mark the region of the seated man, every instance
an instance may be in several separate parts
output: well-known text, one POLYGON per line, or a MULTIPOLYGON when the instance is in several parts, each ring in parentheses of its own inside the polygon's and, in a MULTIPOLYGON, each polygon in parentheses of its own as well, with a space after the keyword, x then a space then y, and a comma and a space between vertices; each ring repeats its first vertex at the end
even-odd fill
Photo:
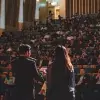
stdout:
POLYGON ((96 84, 100 84, 100 70, 99 68, 98 73, 96 77, 96 81, 97 80, 96 84))
POLYGON ((79 74, 76 78, 76 96, 77 100, 83 100, 84 93, 82 93, 88 89, 86 88, 89 83, 90 78, 89 77, 85 72, 85 71, 82 67, 80 70, 80 76, 79 74))

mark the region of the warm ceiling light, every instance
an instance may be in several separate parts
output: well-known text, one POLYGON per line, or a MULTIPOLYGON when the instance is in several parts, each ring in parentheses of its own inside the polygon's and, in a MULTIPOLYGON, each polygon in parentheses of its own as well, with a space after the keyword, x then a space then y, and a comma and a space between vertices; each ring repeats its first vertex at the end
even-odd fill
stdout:
POLYGON ((35 0, 38 2, 39 2, 39 0, 35 0))

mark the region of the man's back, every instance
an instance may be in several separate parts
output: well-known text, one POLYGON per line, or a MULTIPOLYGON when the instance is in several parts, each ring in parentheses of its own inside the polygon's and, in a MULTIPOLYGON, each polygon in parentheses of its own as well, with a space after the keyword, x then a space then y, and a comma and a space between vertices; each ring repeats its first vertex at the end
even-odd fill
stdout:
POLYGON ((34 81, 33 80, 34 78, 38 79, 39 75, 38 77, 38 73, 36 69, 35 62, 35 61, 29 58, 24 57, 20 57, 16 59, 12 62, 12 69, 15 76, 16 91, 18 93, 16 93, 20 98, 21 96, 24 97, 22 96, 26 97, 24 96, 31 97, 33 93, 33 87, 34 81))
POLYGON ((15 77, 16 90, 15 97, 13 100, 33 100, 33 86, 34 82, 33 81, 34 79, 42 81, 42 79, 39 74, 36 67, 35 60, 34 58, 31 58, 31 47, 27 44, 21 44, 18 49, 19 54, 20 56, 13 61, 12 62, 11 64, 13 73, 15 77))

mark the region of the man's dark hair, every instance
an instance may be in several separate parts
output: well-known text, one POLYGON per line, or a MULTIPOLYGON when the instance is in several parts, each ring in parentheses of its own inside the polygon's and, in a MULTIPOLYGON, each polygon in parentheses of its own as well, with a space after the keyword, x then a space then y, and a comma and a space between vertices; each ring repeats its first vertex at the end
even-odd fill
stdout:
POLYGON ((31 46, 27 44, 21 44, 18 49, 19 54, 25 54, 26 52, 31 50, 31 46))

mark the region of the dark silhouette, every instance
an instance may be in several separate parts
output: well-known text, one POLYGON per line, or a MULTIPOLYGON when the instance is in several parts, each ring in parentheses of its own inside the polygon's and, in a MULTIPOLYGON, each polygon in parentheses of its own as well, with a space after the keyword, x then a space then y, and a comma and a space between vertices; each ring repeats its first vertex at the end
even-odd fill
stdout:
POLYGON ((75 81, 74 72, 73 65, 71 63, 70 58, 68 54, 68 52, 64 46, 58 46, 55 51, 54 61, 53 61, 52 65, 48 67, 47 72, 47 100, 75 100, 75 81))
POLYGON ((12 68, 15 78, 16 90, 15 95, 16 93, 14 100, 33 100, 34 98, 33 92, 34 84, 34 80, 33 82, 34 78, 36 80, 41 80, 42 82, 42 77, 41 79, 40 75, 37 70, 35 62, 35 59, 30 57, 31 53, 31 49, 29 45, 21 45, 19 48, 19 55, 21 55, 12 62, 12 68))

